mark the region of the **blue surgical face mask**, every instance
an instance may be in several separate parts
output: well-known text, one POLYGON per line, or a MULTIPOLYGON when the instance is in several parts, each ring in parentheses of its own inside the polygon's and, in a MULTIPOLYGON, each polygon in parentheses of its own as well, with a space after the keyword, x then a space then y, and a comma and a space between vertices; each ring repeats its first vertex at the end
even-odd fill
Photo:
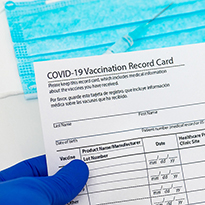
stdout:
MULTIPOLYGON (((34 71, 33 66, 34 61, 50 60, 79 57, 97 55, 101 55, 114 43, 121 37, 140 26, 152 18, 171 2, 167 0, 134 0, 130 1, 124 0, 100 0, 68 1, 70 0, 47 4, 43 1, 5 4, 6 10, 15 52, 17 59, 19 72, 24 90, 28 98, 36 94, 36 88, 34 71)), ((146 33, 138 40, 134 44, 128 51, 131 51, 181 45, 204 42, 205 27, 205 1, 182 1, 179 0, 163 13, 160 17, 153 21, 146 33)))

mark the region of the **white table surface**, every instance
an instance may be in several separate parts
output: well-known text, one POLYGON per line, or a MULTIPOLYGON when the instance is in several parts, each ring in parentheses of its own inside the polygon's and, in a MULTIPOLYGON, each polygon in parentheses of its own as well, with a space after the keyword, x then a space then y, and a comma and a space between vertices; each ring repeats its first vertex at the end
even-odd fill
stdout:
MULTIPOLYGON (((38 103, 38 100, 31 100, 29 101, 24 98, 23 92, 18 74, 17 66, 15 57, 13 49, 12 41, 10 35, 9 28, 7 23, 5 11, 0 13, 0 147, 0 170, 4 169, 10 166, 28 158, 34 157, 45 153, 40 118, 38 103)), ((0 0, 0 11, 3 5, 3 0, 0 0)))

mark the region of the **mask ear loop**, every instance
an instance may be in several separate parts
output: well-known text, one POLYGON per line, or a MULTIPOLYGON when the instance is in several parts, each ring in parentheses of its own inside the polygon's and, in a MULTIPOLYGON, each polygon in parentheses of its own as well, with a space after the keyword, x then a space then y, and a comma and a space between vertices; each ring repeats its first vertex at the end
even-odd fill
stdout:
POLYGON ((3 12, 5 9, 3 5, 1 8, 0 6, 0 14, 3 13, 3 12))
POLYGON ((24 95, 24 92, 19 91, 15 91, 13 92, 8 92, 0 94, 0 100, 11 97, 22 95, 24 95))

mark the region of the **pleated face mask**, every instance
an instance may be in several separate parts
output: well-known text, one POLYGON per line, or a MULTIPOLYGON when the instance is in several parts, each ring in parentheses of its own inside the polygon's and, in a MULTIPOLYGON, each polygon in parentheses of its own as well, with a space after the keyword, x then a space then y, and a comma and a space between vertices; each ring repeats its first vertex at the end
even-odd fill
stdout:
MULTIPOLYGON (((35 98, 37 95, 35 77, 33 66, 33 61, 41 61, 99 55, 104 54, 118 39, 143 25, 171 3, 169 0, 134 0, 130 1, 124 0, 69 0, 50 3, 40 0, 39 1, 19 2, 6 2, 5 7, 9 26, 17 60, 18 68, 24 92, 27 99, 35 98)), ((134 40, 133 45, 125 52, 157 48, 205 42, 205 0, 195 1, 190 1, 176 0, 172 5, 150 24, 148 28, 140 38, 134 40)), ((115 52, 121 52, 121 48, 117 48, 115 52)))

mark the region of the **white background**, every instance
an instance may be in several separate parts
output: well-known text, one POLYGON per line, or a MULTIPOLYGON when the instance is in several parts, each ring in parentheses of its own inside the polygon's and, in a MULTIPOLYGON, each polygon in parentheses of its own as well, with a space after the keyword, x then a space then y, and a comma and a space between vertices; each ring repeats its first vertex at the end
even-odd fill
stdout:
POLYGON ((38 104, 38 100, 25 100, 18 73, 16 61, 13 49, 12 41, 10 35, 9 29, 6 17, 5 11, 1 12, 3 5, 4 0, 0 0, 0 68, 0 147, 0 170, 8 167, 16 163, 25 159, 37 156, 45 153, 41 127, 41 125, 38 104))

